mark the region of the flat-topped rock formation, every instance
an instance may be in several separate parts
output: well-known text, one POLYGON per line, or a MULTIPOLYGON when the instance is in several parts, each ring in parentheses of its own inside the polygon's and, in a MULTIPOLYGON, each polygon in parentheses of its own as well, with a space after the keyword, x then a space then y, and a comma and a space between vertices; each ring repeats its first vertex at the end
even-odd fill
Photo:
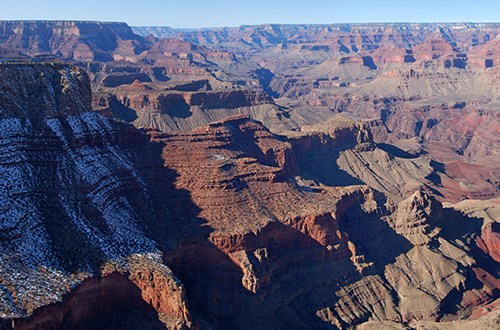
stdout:
POLYGON ((137 55, 142 51, 147 43, 144 39, 136 35, 126 23, 77 21, 0 21, 0 29, 1 33, 0 42, 5 48, 16 50, 32 56, 42 54, 51 54, 66 58, 82 61, 114 61, 113 54, 128 55, 137 55))

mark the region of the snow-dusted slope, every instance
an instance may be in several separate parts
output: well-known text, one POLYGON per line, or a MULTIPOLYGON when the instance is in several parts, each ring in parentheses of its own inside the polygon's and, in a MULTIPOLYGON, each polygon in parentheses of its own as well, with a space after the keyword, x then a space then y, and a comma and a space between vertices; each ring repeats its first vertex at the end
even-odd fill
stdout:
POLYGON ((16 318, 28 316, 39 307, 62 300, 64 295, 88 278, 103 275, 102 266, 111 264, 123 272, 130 272, 132 268, 130 261, 141 257, 165 270, 161 273, 174 278, 165 265, 160 265, 161 257, 157 244, 147 235, 154 230, 146 227, 147 219, 155 216, 160 223, 168 214, 155 214, 145 179, 135 168, 149 159, 140 152, 148 153, 140 145, 147 140, 147 136, 129 125, 112 122, 96 113, 90 112, 90 87, 86 73, 75 68, 56 64, 11 64, 0 66, 1 85, 0 100, 0 318, 16 318))

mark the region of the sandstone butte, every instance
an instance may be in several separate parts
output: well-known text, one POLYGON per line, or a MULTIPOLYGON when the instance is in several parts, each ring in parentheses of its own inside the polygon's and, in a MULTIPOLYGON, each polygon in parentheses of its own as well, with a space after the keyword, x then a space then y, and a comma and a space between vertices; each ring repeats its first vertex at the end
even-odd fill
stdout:
POLYGON ((0 95, 0 329, 157 329, 493 329, 499 326, 500 201, 499 196, 498 44, 499 24, 369 24, 302 26, 269 25, 187 31, 160 27, 130 27, 124 23, 53 21, 0 21, 0 95))

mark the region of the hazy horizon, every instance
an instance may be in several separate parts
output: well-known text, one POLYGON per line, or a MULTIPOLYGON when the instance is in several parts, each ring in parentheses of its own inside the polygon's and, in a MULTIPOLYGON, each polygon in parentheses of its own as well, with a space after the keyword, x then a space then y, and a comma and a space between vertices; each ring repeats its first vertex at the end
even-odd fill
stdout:
POLYGON ((253 26, 265 26, 269 25, 292 26, 321 26, 344 25, 410 25, 414 24, 443 25, 476 24, 474 25, 500 25, 500 22, 487 22, 467 21, 445 22, 398 22, 394 21, 382 22, 353 22, 331 23, 276 23, 268 22, 252 24, 229 25, 225 26, 211 26, 189 27, 177 27, 166 25, 133 25, 125 21, 97 20, 66 19, 26 19, 22 20, 18 19, 0 19, 0 22, 85 22, 108 23, 124 23, 131 27, 140 27, 171 28, 177 30, 187 30, 210 29, 220 29, 236 27, 253 26))
POLYGON ((96 0, 76 0, 65 4, 55 0, 38 1, 34 0, 21 0, 5 4, 0 15, 0 20, 63 20, 124 22, 131 26, 160 26, 187 29, 231 27, 246 25, 281 24, 294 25, 306 24, 317 25, 342 24, 395 23, 495 23, 499 21, 497 15, 500 10, 500 3, 496 0, 480 0, 473 2, 459 2, 451 0, 420 0, 417 4, 396 0, 381 0, 377 1, 361 0, 355 2, 314 0, 306 1, 270 1, 258 0, 243 3, 225 0, 211 1, 193 0, 189 2, 151 0, 147 1, 119 0, 100 1, 96 0))

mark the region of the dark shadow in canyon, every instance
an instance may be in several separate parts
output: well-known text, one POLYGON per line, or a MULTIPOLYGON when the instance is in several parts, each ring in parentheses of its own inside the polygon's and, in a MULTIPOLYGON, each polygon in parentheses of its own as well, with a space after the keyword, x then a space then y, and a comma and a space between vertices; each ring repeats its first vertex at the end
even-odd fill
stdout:
POLYGON ((270 97, 275 98, 279 98, 279 94, 275 91, 272 88, 271 83, 275 76, 273 72, 270 70, 266 68, 260 68, 256 70, 255 70, 254 74, 259 81, 262 86, 263 89, 270 97))
POLYGON ((154 67, 153 69, 152 67, 152 72, 154 79, 159 81, 162 82, 166 82, 170 80, 170 78, 166 75, 166 71, 165 68, 159 67, 154 67))
POLYGON ((391 144, 383 143, 377 143, 377 148, 378 148, 390 154, 399 158, 410 159, 414 159, 419 157, 414 155, 413 155, 391 144))
POLYGON ((363 65, 365 66, 372 70, 377 70, 378 68, 376 64, 374 62, 373 58, 370 56, 364 56, 362 57, 363 65))
POLYGON ((468 216, 458 211, 451 208, 443 208, 442 214, 436 222, 435 225, 441 228, 440 236, 442 237, 452 244, 457 245, 458 248, 462 248, 455 242, 460 241, 466 242, 468 246, 471 246, 471 251, 478 266, 479 267, 486 269, 494 274, 500 274, 500 264, 494 260, 486 253, 478 247, 474 241, 481 236, 481 232, 484 221, 483 219, 468 216))
POLYGON ((366 261, 373 261, 378 269, 382 272, 387 264, 393 263, 396 257, 409 251, 414 245, 404 237, 397 233, 382 217, 390 212, 384 208, 388 200, 383 193, 374 192, 379 208, 378 212, 370 213, 362 209, 361 203, 355 203, 348 209, 344 211, 342 216, 339 220, 339 229, 346 232, 351 240, 357 247, 357 251, 365 256, 366 261))
POLYGON ((307 180, 313 180, 319 183, 329 186, 347 186, 365 184, 358 178, 354 177, 339 167, 337 161, 341 152, 354 147, 357 143, 354 141, 342 141, 343 145, 337 145, 336 141, 330 137, 323 137, 324 141, 320 141, 319 138, 306 137, 296 140, 289 140, 292 144, 299 169, 298 175, 307 180), (309 147, 303 147, 304 143, 309 147))
MULTIPOLYGON (((483 219, 468 216, 452 208, 444 208, 441 215, 437 220, 435 225, 441 228, 440 236, 459 249, 463 249, 462 244, 458 243, 460 241, 471 248, 469 252, 475 260, 475 264, 471 267, 465 267, 459 264, 458 272, 466 276, 464 287, 461 291, 454 289, 444 298, 441 307, 441 314, 456 314, 462 310, 461 303, 467 290, 479 290, 479 292, 485 288, 484 280, 489 281, 478 276, 474 269, 484 272, 490 276, 497 279, 500 272, 500 263, 496 262, 493 258, 477 246, 477 238, 481 236, 481 230, 483 223, 483 219)), ((496 288, 489 294, 491 301, 500 298, 500 289, 496 288)), ((440 244, 436 241, 433 241, 434 244, 440 244)))
POLYGON ((300 174, 305 180, 313 180, 319 183, 332 187, 336 186, 340 187, 366 184, 361 180, 353 176, 338 166, 337 161, 340 155, 340 151, 335 151, 328 155, 333 158, 322 161, 317 161, 305 162, 299 165, 302 170, 300 174))
POLYGON ((453 242, 458 239, 464 240, 473 236, 481 234, 481 227, 483 222, 481 219, 469 217, 451 208, 443 208, 440 218, 436 221, 435 225, 442 228, 440 235, 442 237, 448 241, 453 242))
POLYGON ((135 110, 131 108, 126 106, 115 97, 117 96, 112 96, 109 101, 109 107, 114 117, 122 120, 127 122, 131 122, 138 118, 138 116, 135 110))
POLYGON ((148 196, 146 200, 140 199, 131 202, 135 209, 140 209, 143 215, 144 229, 152 239, 159 243, 162 250, 169 250, 174 248, 187 237, 207 237, 213 231, 205 225, 206 221, 198 217, 200 208, 192 202, 190 191, 176 188, 175 183, 179 174, 174 170, 165 166, 163 156, 164 141, 159 140, 149 141, 149 137, 145 134, 139 148, 141 151, 136 164, 146 185, 148 196))
POLYGON ((132 73, 128 72, 122 73, 116 73, 105 77, 102 82, 103 86, 108 87, 117 87, 123 85, 128 85, 132 84, 136 80, 143 82, 152 82, 151 78, 145 73, 139 72, 132 73))
POLYGON ((192 116, 191 107, 183 97, 181 94, 167 94, 163 95, 158 95, 158 107, 161 114, 166 114, 172 117, 185 119, 192 116))
MULTIPOLYGON (((158 199, 156 207, 164 206, 169 219, 160 226, 152 219, 151 230, 164 249, 164 261, 185 286, 190 309, 195 316, 223 329, 270 327, 286 327, 292 329, 325 325, 315 317, 316 310, 334 302, 338 299, 334 291, 361 278, 350 258, 350 253, 346 242, 340 242, 334 238, 335 229, 328 228, 335 225, 334 219, 324 221, 324 231, 333 233, 328 243, 336 246, 331 250, 308 234, 278 222, 271 222, 256 233, 248 232, 243 237, 217 236, 217 240, 228 240, 227 245, 236 251, 244 251, 258 280, 256 294, 243 287, 243 270, 230 258, 229 251, 222 251, 208 238, 213 231, 199 215, 200 209, 194 205, 189 192, 177 189, 174 183, 177 177, 176 172, 163 166, 162 151, 164 145, 160 138, 158 143, 153 143, 150 152, 154 161, 162 166, 150 172, 148 180, 158 199), (267 315, 256 319, 254 315, 267 315)), ((359 200, 355 199, 338 221, 341 228, 356 245, 360 252, 370 261, 374 261, 377 267, 369 271, 375 273, 398 255, 407 252, 411 246, 408 241, 395 233, 381 217, 387 211, 382 209, 380 214, 367 214, 358 204, 362 198, 360 194, 359 200)), ((338 147, 325 150, 313 150, 314 161, 307 161, 307 153, 299 155, 299 166, 310 170, 312 165, 315 177, 334 185, 339 185, 339 170, 336 161, 339 154, 338 147)), ((254 142, 254 136, 234 136, 230 144, 219 147, 240 152, 246 157, 255 157, 262 164, 275 166, 254 142)), ((347 177, 344 182, 348 184, 359 184, 353 177, 347 177)), ((382 195, 378 194, 381 206, 385 201, 382 195)))
POLYGON ((48 329, 81 330, 93 329, 97 330, 142 329, 165 329, 165 325, 160 320, 157 312, 142 298, 140 289, 136 286, 124 275, 117 273, 113 273, 101 279, 94 278, 86 280, 74 291, 65 295, 64 302, 48 305, 37 309, 29 319, 17 319, 13 321, 7 320, 0 324, 0 329, 17 329, 21 330, 28 329, 48 329))
MULTIPOLYGON (((436 160, 431 160, 430 162, 430 166, 435 170, 431 172, 426 178, 427 179, 437 186, 439 186, 442 184, 442 180, 441 175, 445 175, 446 171, 445 166, 443 163, 435 161, 436 160)), ((442 196, 441 193, 438 193, 438 196, 442 196)))

